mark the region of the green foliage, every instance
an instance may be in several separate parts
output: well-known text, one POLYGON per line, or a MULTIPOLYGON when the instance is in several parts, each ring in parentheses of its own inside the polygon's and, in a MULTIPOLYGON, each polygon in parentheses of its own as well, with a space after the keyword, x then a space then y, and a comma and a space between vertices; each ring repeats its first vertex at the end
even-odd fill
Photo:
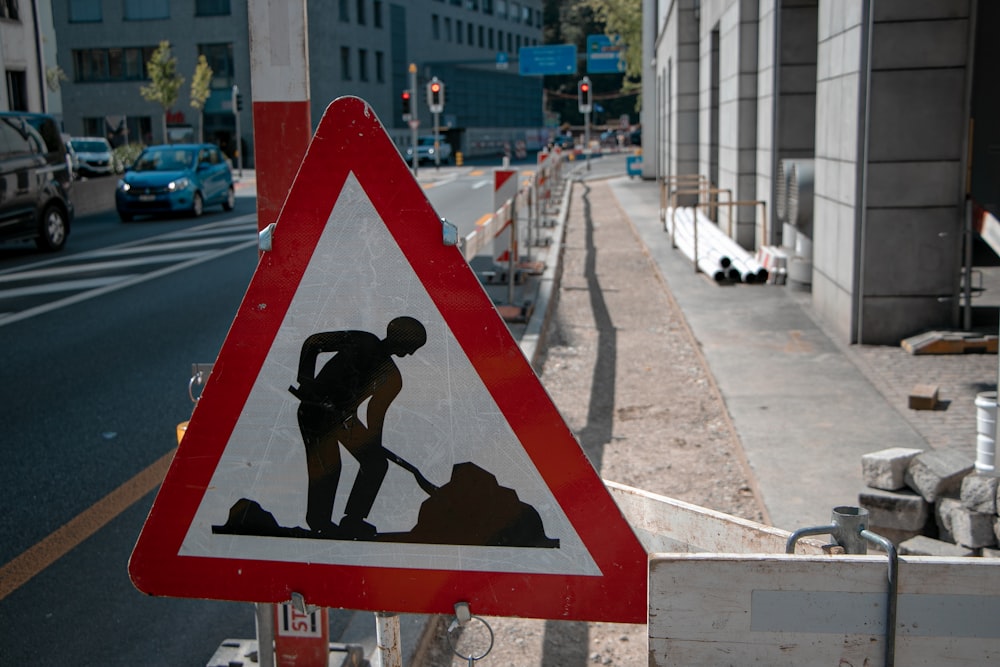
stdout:
POLYGON ((158 103, 166 110, 176 103, 180 89, 184 82, 184 77, 177 73, 177 60, 172 56, 170 42, 164 39, 153 53, 147 65, 150 84, 140 87, 140 93, 145 100, 158 103))
POLYGON ((624 91, 633 91, 641 88, 642 62, 642 11, 641 0, 582 0, 583 4, 589 7, 604 25, 604 33, 612 37, 619 36, 625 47, 626 73, 622 89, 624 91))
POLYGON ((184 77, 177 73, 177 60, 172 55, 169 41, 163 40, 153 53, 147 65, 150 84, 140 87, 140 93, 145 100, 160 104, 163 109, 163 118, 162 122, 164 142, 167 136, 166 123, 166 112, 175 104, 178 98, 180 89, 184 82, 184 77))
POLYGON ((194 108, 200 111, 204 109, 204 106, 211 93, 210 86, 213 75, 213 71, 208 64, 205 56, 200 54, 191 82, 190 101, 190 105, 194 108))
POLYGON ((117 168, 116 171, 122 171, 133 164, 145 146, 140 143, 131 143, 124 145, 113 148, 114 162, 117 168))

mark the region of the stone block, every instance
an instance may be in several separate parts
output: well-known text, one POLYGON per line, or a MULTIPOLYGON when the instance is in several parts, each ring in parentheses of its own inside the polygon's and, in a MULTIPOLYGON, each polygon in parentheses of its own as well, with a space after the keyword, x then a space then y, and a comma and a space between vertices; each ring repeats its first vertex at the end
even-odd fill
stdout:
POLYGON ((907 489, 899 492, 867 488, 859 492, 859 505, 869 511, 869 525, 895 529, 905 531, 922 531, 926 523, 929 513, 929 504, 919 495, 907 489))
POLYGON ((898 548, 898 554, 905 555, 937 556, 944 557, 958 557, 977 556, 977 550, 920 535, 912 538, 901 543, 898 548))
POLYGON ((994 514, 984 514, 971 511, 964 507, 959 507, 953 511, 951 516, 952 534, 957 544, 971 548, 990 547, 997 544, 997 537, 994 531, 994 520, 998 517, 994 514))
MULTIPOLYGON (((888 540, 898 547, 901 543, 914 537, 923 534, 923 531, 917 530, 902 530, 888 527, 869 524, 868 530, 888 540)), ((869 552, 883 552, 882 548, 877 544, 869 542, 867 544, 869 552)))
POLYGON ((905 478, 907 486, 916 491, 928 502, 934 502, 939 496, 960 490, 961 480, 974 470, 974 462, 967 456, 953 450, 926 450, 912 459, 906 471, 905 478))
POLYGON ((1000 485, 1000 479, 990 476, 973 473, 962 479, 960 498, 963 506, 972 511, 987 514, 997 514, 997 492, 1000 485))
POLYGON ((960 500, 949 496, 942 496, 937 499, 934 504, 935 512, 935 518, 939 534, 938 537, 943 541, 955 542, 952 532, 952 513, 954 510, 961 509, 962 505, 960 500))
POLYGON ((984 558, 1000 558, 1000 549, 987 547, 984 547, 981 551, 981 556, 984 558))
POLYGON ((893 491, 901 489, 905 486, 905 474, 911 460, 924 450, 908 448, 889 448, 862 455, 862 471, 863 483, 872 488, 893 491))
POLYGON ((919 410, 933 410, 937 407, 939 388, 935 385, 917 384, 911 391, 908 398, 908 405, 910 409, 919 410))

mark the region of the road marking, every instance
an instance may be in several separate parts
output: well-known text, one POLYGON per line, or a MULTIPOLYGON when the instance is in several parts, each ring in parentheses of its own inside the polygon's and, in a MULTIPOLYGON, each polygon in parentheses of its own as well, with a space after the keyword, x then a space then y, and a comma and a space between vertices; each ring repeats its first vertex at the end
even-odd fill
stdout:
POLYGON ((490 183, 489 179, 486 179, 479 181, 472 185, 472 189, 478 189, 487 185, 490 183))
POLYGON ((92 535, 156 487, 163 479, 176 451, 176 447, 155 462, 52 533, 4 565, 0 569, 0 601, 5 598, 92 535))
MULTIPOLYGON (((153 264, 163 264, 178 261, 183 261, 202 256, 205 251, 190 251, 183 253, 159 254, 137 258, 98 262, 32 270, 0 276, 0 284, 18 282, 31 279, 46 278, 69 275, 77 275, 82 273, 112 270, 120 268, 153 264)), ((7 291, 0 292, 0 296, 5 296, 7 291)))
POLYGON ((113 291, 151 280, 201 264, 250 247, 256 247, 259 242, 255 239, 216 252, 202 254, 188 261, 143 274, 129 280, 125 280, 44 304, 15 313, 0 320, 0 327, 20 321, 67 306, 82 302, 113 291))
MULTIPOLYGON (((120 274, 104 277, 44 283, 31 286, 0 290, 0 297, 5 299, 73 291, 98 288, 121 281, 134 278, 137 274, 120 274)), ((0 321, 4 317, 0 315, 0 321)))

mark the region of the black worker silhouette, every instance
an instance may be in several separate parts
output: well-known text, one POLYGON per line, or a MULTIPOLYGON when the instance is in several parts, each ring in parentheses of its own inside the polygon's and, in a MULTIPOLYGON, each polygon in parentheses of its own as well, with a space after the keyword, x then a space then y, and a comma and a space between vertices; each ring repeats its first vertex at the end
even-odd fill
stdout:
POLYGON ((306 522, 313 532, 346 538, 369 538, 375 535, 376 528, 365 521, 374 503, 387 471, 390 454, 382 445, 383 426, 387 410, 402 388, 402 376, 392 357, 412 354, 425 344, 427 336, 423 325, 412 317, 398 317, 389 322, 384 340, 366 331, 338 331, 313 334, 302 345, 298 370, 298 387, 289 388, 300 401, 297 417, 306 452, 308 477, 308 489, 306 522), (360 468, 349 496, 343 517, 338 525, 332 522, 332 513, 342 467, 340 444, 358 461, 360 468), (317 373, 316 364, 319 354, 336 353, 317 373), (365 415, 358 415, 359 406, 368 401, 365 415))
POLYGON ((295 538, 510 547, 559 548, 560 540, 547 537, 538 510, 520 500, 514 490, 501 486, 494 475, 471 462, 454 463, 450 481, 439 487, 427 480, 415 466, 382 445, 385 415, 402 388, 402 374, 393 359, 415 353, 428 340, 425 328, 417 319, 403 316, 389 321, 385 339, 367 331, 349 330, 311 334, 302 344, 297 375, 298 385, 288 389, 301 401, 296 414, 306 454, 308 478, 306 528, 280 526, 273 515, 253 499, 242 498, 231 507, 226 524, 212 526, 213 533, 295 538), (412 473, 419 487, 430 497, 420 505, 417 523, 408 532, 380 533, 367 519, 383 483, 390 461, 412 473), (344 516, 335 524, 332 515, 341 475, 341 445, 359 462, 359 469, 348 497, 344 516), (319 354, 334 353, 317 373, 319 354))

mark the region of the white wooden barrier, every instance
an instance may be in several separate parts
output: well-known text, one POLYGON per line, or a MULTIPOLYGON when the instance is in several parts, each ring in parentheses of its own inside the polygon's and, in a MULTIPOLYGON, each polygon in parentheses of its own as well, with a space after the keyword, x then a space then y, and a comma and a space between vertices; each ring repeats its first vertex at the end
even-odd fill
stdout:
MULTIPOLYGON (((650 562, 649 665, 750 665, 789 666, 812 665, 881 667, 884 663, 884 639, 887 598, 887 561, 885 556, 829 556, 692 554, 688 555, 653 555, 650 562)), ((1000 561, 994 559, 905 557, 899 559, 895 664, 910 667, 940 667, 950 665, 1000 665, 1000 561)))
MULTIPOLYGON (((612 482, 605 482, 614 499, 650 555, 649 590, 649 666, 732 665, 878 667, 885 665, 885 623, 888 600, 888 557, 882 553, 863 556, 824 555, 822 547, 827 540, 798 539, 795 556, 784 554, 789 532, 612 482)), ((895 666, 933 667, 1000 664, 1000 559, 901 556, 898 561, 895 666)))

